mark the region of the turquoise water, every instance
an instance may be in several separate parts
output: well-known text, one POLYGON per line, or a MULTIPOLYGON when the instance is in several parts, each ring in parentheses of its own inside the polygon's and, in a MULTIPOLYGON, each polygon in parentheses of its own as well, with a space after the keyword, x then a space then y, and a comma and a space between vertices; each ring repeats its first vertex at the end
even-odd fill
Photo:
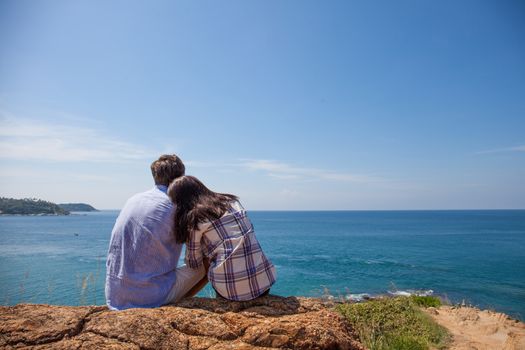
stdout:
MULTIPOLYGON (((271 293, 283 295, 319 296, 325 293, 348 298, 358 298, 360 293, 377 294, 421 291, 446 297, 453 302, 464 302, 485 308, 492 308, 522 319, 525 314, 525 210, 503 211, 322 211, 318 212, 256 211, 250 212, 259 239, 264 250, 277 267, 278 280, 271 293)), ((77 305, 104 303, 105 257, 111 230, 118 211, 105 211, 97 213, 64 217, 33 217, 11 216, 0 217, 0 303, 6 305, 26 302, 77 305)), ((207 289, 201 293, 208 296, 211 290, 207 289)))

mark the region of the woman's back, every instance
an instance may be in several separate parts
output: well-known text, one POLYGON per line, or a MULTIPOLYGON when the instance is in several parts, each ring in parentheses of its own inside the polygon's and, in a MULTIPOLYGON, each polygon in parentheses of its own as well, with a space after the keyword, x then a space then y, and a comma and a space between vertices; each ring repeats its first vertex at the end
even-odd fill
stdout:
POLYGON ((208 279, 216 291, 226 299, 242 301, 254 299, 267 291, 272 286, 276 279, 276 271, 272 263, 266 258, 256 237, 253 226, 245 210, 238 201, 233 201, 228 211, 218 219, 200 224, 197 230, 193 231, 187 246, 186 263, 190 266, 198 266, 201 262, 203 253, 210 261, 210 267, 208 273, 208 279))

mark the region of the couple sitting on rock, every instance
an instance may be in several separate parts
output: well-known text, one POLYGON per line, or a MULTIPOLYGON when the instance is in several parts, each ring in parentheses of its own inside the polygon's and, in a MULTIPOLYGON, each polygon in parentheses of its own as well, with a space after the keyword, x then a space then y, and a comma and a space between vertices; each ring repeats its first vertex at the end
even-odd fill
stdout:
POLYGON ((185 166, 177 155, 164 155, 150 165, 155 184, 154 189, 132 196, 121 211, 113 229, 107 258, 106 295, 107 304, 110 309, 117 310, 139 307, 149 308, 174 303, 185 297, 194 296, 209 280, 218 297, 236 301, 250 300, 267 294, 276 277, 275 268, 264 254, 258 242, 251 221, 235 195, 212 192, 194 176, 185 176, 185 166), (177 267, 183 243, 186 244, 185 265, 177 267))

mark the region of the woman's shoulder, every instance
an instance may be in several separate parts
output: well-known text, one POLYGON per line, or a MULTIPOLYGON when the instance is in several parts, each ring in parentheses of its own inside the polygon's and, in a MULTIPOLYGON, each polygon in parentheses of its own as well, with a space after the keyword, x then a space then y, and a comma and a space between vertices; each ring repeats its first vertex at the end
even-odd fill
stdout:
POLYGON ((230 203, 230 208, 231 208, 230 212, 234 212, 245 211, 244 207, 242 205, 239 200, 235 200, 230 203))
POLYGON ((238 200, 234 200, 228 204, 230 204, 227 210, 218 218, 214 220, 209 221, 207 227, 214 226, 218 226, 223 225, 233 220, 238 219, 246 215, 245 209, 242 205, 238 200))
POLYGON ((212 220, 208 220, 198 225, 198 229, 204 231, 212 229, 217 227, 226 225, 233 220, 237 220, 242 217, 246 216, 246 212, 243 206, 238 200, 234 200, 228 204, 230 204, 227 210, 218 218, 212 220))

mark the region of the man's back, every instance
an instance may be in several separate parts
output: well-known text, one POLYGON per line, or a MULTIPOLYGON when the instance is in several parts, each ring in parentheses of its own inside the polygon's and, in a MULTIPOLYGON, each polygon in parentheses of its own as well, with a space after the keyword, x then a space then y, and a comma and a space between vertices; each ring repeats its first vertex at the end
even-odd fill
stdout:
POLYGON ((174 207, 166 193, 166 186, 158 185, 151 190, 135 195, 129 199, 120 213, 113 229, 108 253, 106 283, 106 297, 108 306, 112 309, 125 309, 133 307, 156 307, 164 304, 169 293, 176 280, 175 271, 180 255, 182 246, 176 243, 172 232, 174 207))

